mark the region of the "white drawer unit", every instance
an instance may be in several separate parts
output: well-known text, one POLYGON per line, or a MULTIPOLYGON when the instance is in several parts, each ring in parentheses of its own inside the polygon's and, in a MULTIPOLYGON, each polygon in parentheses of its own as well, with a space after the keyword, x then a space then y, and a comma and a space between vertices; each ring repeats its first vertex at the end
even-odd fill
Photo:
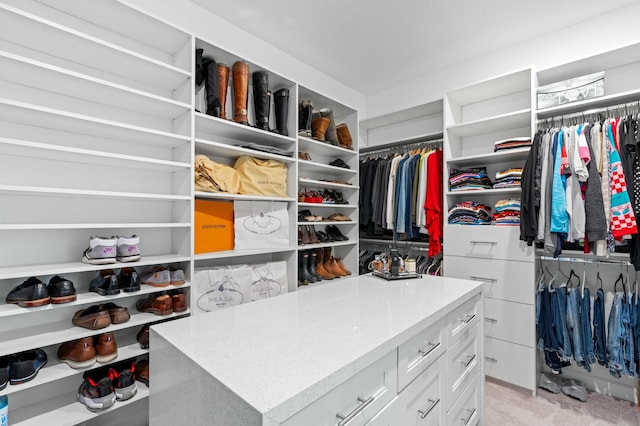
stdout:
POLYGON ((471 328, 478 323, 479 315, 479 298, 473 298, 456 308, 446 316, 447 326, 446 324, 447 339, 450 346, 471 328))
POLYGON ((425 330, 398 347, 398 388, 401 392, 406 386, 426 369, 446 350, 445 319, 442 318, 425 330))
POLYGON ((364 426, 394 426, 398 424, 399 412, 399 397, 397 396, 372 418, 372 420, 364 426))
POLYGON ((533 305, 529 305, 488 298, 484 297, 484 332, 486 337, 491 337, 527 346, 533 347, 535 343, 535 335, 534 318, 535 314, 533 305), (518 325, 516 328, 514 324, 518 325))
MULTIPOLYGON (((444 256, 457 256, 495 259, 514 260, 528 262, 534 262, 534 246, 527 246, 525 242, 519 240, 519 227, 507 226, 481 226, 447 225, 445 231, 444 256)), ((445 262, 445 268, 450 268, 445 262)))
POLYGON ((413 426, 434 426, 444 424, 446 411, 445 403, 446 381, 446 356, 441 356, 429 366, 427 370, 422 372, 406 389, 402 391, 397 402, 398 408, 398 416, 394 425, 413 426))
POLYGON ((484 367, 486 375, 528 389, 532 390, 536 388, 536 370, 528 367, 535 365, 536 348, 532 347, 524 346, 489 337, 486 337, 484 341, 484 367))
POLYGON ((477 383, 480 377, 476 375, 461 397, 451 410, 447 413, 447 420, 446 424, 449 426, 472 426, 480 423, 482 416, 482 405, 481 394, 477 383))
POLYGON ((535 277, 534 262, 511 261, 496 259, 488 259, 454 256, 447 257, 446 268, 447 276, 484 282, 484 296, 491 298, 529 304, 535 304, 535 277))
POLYGON ((282 424, 288 426, 328 425, 335 426, 352 426, 363 425, 370 421, 374 416, 380 410, 397 395, 397 351, 394 349, 385 356, 364 369, 338 387, 330 391, 282 424))
POLYGON ((480 328, 477 325, 466 330, 457 342, 451 346, 447 354, 447 407, 450 408, 460 396, 462 392, 468 385, 479 368, 480 358, 479 360, 481 339, 478 333, 480 328))

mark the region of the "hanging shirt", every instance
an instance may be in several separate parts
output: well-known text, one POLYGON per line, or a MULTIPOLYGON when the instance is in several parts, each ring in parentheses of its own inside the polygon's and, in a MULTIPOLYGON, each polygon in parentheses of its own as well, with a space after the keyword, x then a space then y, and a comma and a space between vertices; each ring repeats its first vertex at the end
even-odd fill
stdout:
POLYGON ((615 144, 613 124, 605 128, 610 162, 611 219, 611 231, 614 238, 619 239, 626 235, 632 235, 637 233, 637 226, 635 218, 628 194, 625 178, 622 165, 618 151, 615 144))

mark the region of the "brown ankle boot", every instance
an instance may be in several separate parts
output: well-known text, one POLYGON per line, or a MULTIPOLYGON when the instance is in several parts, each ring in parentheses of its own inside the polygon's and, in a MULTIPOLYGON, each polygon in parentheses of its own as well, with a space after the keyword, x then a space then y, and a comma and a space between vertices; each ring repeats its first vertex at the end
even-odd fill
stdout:
POLYGON ((233 121, 243 124, 248 124, 247 106, 248 90, 249 68, 248 64, 242 61, 234 62, 232 69, 233 77, 234 101, 234 114, 233 121))
POLYGON ((344 147, 342 148, 352 149, 352 139, 347 125, 343 123, 336 126, 336 130, 340 146, 344 147))
POLYGON ((220 114, 220 118, 226 119, 226 103, 227 91, 229 75, 229 67, 225 64, 217 64, 218 76, 218 90, 219 98, 221 106, 220 114))
POLYGON ((331 253, 332 249, 330 247, 326 247, 322 250, 324 250, 324 267, 328 272, 336 277, 339 277, 343 275, 339 272, 339 271, 335 269, 333 262, 333 258, 331 253))
POLYGON ((325 135, 330 123, 330 118, 320 116, 318 112, 313 112, 313 118, 311 123, 312 133, 312 138, 321 141, 325 142, 325 135))
POLYGON ((327 271, 324 267, 323 261, 324 253, 324 249, 318 249, 316 253, 316 264, 315 266, 317 274, 323 279, 325 280, 329 280, 335 278, 335 276, 327 271))
POLYGON ((339 268, 347 275, 352 275, 352 274, 345 266, 342 258, 339 258, 335 260, 339 268))
POLYGON ((339 273, 340 276, 346 276, 348 275, 346 271, 347 270, 342 269, 338 263, 336 258, 334 257, 332 257, 332 261, 331 259, 333 270, 338 273, 339 273))

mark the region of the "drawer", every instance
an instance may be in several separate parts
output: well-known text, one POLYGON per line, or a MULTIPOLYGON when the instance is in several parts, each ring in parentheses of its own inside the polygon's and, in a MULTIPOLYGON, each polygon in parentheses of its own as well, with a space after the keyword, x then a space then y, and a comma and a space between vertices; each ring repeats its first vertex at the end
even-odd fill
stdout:
POLYGON ((395 426, 398 424, 399 412, 400 407, 398 403, 399 397, 396 396, 392 401, 385 406, 382 410, 375 414, 372 420, 364 426, 395 426))
POLYGON ((536 388, 536 349, 488 337, 484 341, 484 369, 486 375, 500 380, 534 391, 536 388))
POLYGON ((468 279, 484 282, 484 296, 492 298, 530 304, 535 304, 535 276, 534 263, 493 259, 468 258, 456 256, 447 256, 446 261, 446 276, 457 278, 468 279))
POLYGON ((436 360, 400 393, 398 403, 398 417, 394 425, 412 426, 443 425, 445 421, 445 408, 446 376, 445 372, 446 368, 446 357, 442 356, 436 360))
POLYGON ((401 391, 422 372, 428 367, 446 350, 445 329, 445 317, 438 321, 406 342, 400 345, 398 349, 398 389, 401 391))
POLYGON ((464 303, 447 314, 446 321, 447 342, 449 347, 456 341, 469 329, 478 323, 479 319, 479 297, 475 297, 464 303))
POLYGON ((451 346, 446 355, 447 369, 447 408, 450 408, 458 399, 464 390, 469 384, 479 369, 479 363, 482 355, 480 351, 481 338, 479 334, 480 327, 477 325, 472 328, 467 330, 455 344, 451 346))
POLYGON ((535 309, 534 305, 530 305, 488 298, 484 298, 484 336, 491 337, 526 346, 535 347, 535 309))
POLYGON ((283 425, 290 426, 302 426, 345 425, 354 426, 363 425, 372 420, 375 415, 390 402, 397 395, 397 348, 386 355, 330 391, 284 422, 283 425))
POLYGON ((480 423, 481 418, 483 417, 480 387, 482 385, 480 381, 479 375, 476 375, 461 397, 447 415, 447 426, 472 426, 480 423))
MULTIPOLYGON (((469 257, 525 261, 534 263, 534 246, 527 246, 525 242, 519 240, 519 227, 507 226, 480 226, 458 225, 447 225, 444 234, 444 256, 451 255, 469 257)), ((444 268, 449 269, 446 263, 444 268)))

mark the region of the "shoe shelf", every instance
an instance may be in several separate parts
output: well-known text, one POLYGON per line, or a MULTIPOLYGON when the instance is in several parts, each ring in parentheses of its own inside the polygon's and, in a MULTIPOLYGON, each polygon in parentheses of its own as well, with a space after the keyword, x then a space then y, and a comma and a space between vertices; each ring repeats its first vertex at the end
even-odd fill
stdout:
POLYGON ((313 139, 308 137, 302 136, 298 136, 299 151, 308 151, 320 153, 329 156, 339 156, 343 155, 352 156, 357 156, 358 154, 356 151, 343 148, 339 146, 333 145, 328 142, 324 142, 313 139))
POLYGON ((9 194, 17 194, 15 193, 27 194, 55 196, 105 198, 127 198, 166 201, 187 201, 192 200, 190 196, 163 194, 141 193, 136 193, 112 191, 102 191, 82 189, 66 188, 57 188, 10 185, 0 185, 0 193, 9 194))
POLYGON ((326 173, 332 176, 349 176, 357 174, 359 172, 357 170, 349 169, 344 168, 305 160, 298 160, 298 167, 299 173, 326 173))
POLYGON ((17 123, 28 126, 38 123, 40 127, 55 130, 86 135, 99 135, 103 138, 145 145, 171 147, 176 147, 188 143, 190 137, 175 133, 167 132, 90 116, 3 98, 0 98, 0 114, 5 121, 17 123))
MULTIPOLYGON (((24 278, 32 276, 37 276, 63 274, 67 274, 81 272, 96 271, 110 269, 117 269, 125 267, 134 267, 160 265, 184 262, 188 262, 192 259, 190 257, 177 254, 167 254, 169 255, 142 256, 141 260, 134 262, 119 262, 102 265, 96 265, 79 262, 27 265, 5 267, 0 268, 0 279, 5 279, 24 278)), ((83 253, 79 253, 78 255, 79 259, 83 253)))
POLYGON ((214 139, 217 141, 225 140, 232 144, 243 143, 249 141, 265 145, 284 147, 292 146, 295 142, 295 138, 283 135, 273 132, 269 132, 258 128, 243 124, 237 123, 229 119, 223 119, 198 112, 195 112, 196 137, 200 139, 214 139))
MULTIPOLYGON (((9 395, 46 384, 67 378, 76 376, 78 380, 78 385, 81 384, 83 372, 95 369, 125 360, 148 354, 150 350, 141 348, 132 332, 127 335, 122 337, 117 337, 118 354, 116 358, 108 362, 104 363, 96 362, 93 366, 80 369, 74 369, 67 364, 57 359, 57 353, 58 345, 52 346, 47 351, 47 364, 38 372, 36 377, 30 381, 17 385, 8 385, 4 390, 0 391, 0 395, 9 395)), ((101 334, 97 332, 95 335, 101 334)))
POLYGON ((195 139, 196 149, 196 153, 205 155, 215 161, 215 157, 219 156, 220 157, 235 158, 239 156, 246 155, 262 159, 273 159, 288 164, 292 164, 296 161, 294 158, 280 155, 273 154, 239 146, 205 140, 197 138, 195 139))
POLYGON ((171 222, 169 223, 85 223, 75 223, 71 224, 65 223, 39 223, 35 224, 31 223, 19 224, 0 224, 0 230, 48 230, 93 229, 113 229, 142 228, 146 229, 163 228, 191 228, 191 222, 182 223, 176 222, 171 222))
POLYGON ((353 225, 358 223, 354 221, 298 221, 297 224, 298 226, 313 225, 353 225))
POLYGON ((26 156, 54 161, 61 161, 88 164, 109 166, 121 168, 132 168, 138 170, 170 172, 183 171, 190 169, 192 164, 187 163, 129 155, 79 148, 63 146, 10 138, 0 137, 0 151, 3 155, 26 156))
POLYGON ((305 177, 300 177, 298 182, 304 186, 309 186, 327 188, 332 188, 349 189, 358 190, 360 186, 356 185, 350 185, 331 182, 317 180, 304 178, 305 177))
POLYGON ((294 251, 297 248, 287 247, 285 248, 272 248, 266 249, 244 250, 229 250, 207 253, 203 253, 194 255, 194 259, 197 263, 197 261, 201 261, 213 259, 218 259, 251 256, 268 254, 275 253, 282 253, 294 251))
POLYGON ((107 327, 97 330, 93 330, 73 325, 72 320, 72 313, 66 321, 58 321, 38 324, 27 327, 16 328, 15 330, 0 332, 0 356, 12 354, 31 349, 55 345, 68 341, 74 340, 107 332, 113 332, 143 325, 161 320, 180 318, 190 315, 190 310, 161 316, 150 313, 138 313, 135 308, 129 309, 130 315, 130 320, 121 324, 112 324, 107 327))
POLYGON ((357 240, 349 240, 345 241, 335 241, 331 242, 317 243, 298 245, 298 250, 307 250, 327 247, 331 247, 348 246, 357 244, 357 240))
POLYGON ((492 164, 512 162, 521 162, 525 161, 530 149, 529 147, 519 148, 489 153, 484 153, 476 155, 469 155, 445 160, 449 166, 464 168, 465 167, 484 166, 488 164, 492 164))
POLYGON ((95 292, 78 292, 76 301, 62 304, 49 304, 39 307, 24 308, 14 304, 0 304, 0 318, 6 317, 10 317, 18 315, 27 315, 36 312, 48 311, 67 308, 73 306, 77 306, 79 310, 84 306, 113 302, 117 304, 117 300, 130 298, 138 296, 146 295, 163 291, 168 291, 176 289, 186 289, 192 286, 188 281, 183 284, 177 286, 171 285, 163 287, 157 287, 141 284, 141 290, 133 292, 125 292, 121 291, 119 294, 110 296, 102 296, 95 292))
POLYGON ((186 68, 182 69, 171 64, 144 55, 129 49, 57 23, 7 5, 0 5, 0 25, 4 29, 2 38, 15 45, 18 50, 27 49, 31 52, 47 52, 47 58, 56 57, 60 63, 71 63, 78 62, 78 58, 82 58, 82 64, 100 64, 100 71, 129 80, 138 80, 146 85, 161 88, 176 88, 183 84, 190 79, 190 73, 186 68), (38 37, 25 37, 24 34, 38 34, 38 37))
POLYGON ((353 204, 347 204, 325 203, 313 203, 299 202, 298 207, 323 208, 329 208, 350 209, 354 209, 358 208, 358 206, 353 204))
POLYGON ((280 197, 268 196, 245 194, 238 194, 206 192, 200 191, 196 191, 194 194, 196 198, 218 199, 221 200, 244 200, 267 201, 295 201, 295 198, 291 197, 280 197))
MULTIPOLYGON (((62 395, 30 405, 21 409, 17 410, 11 412, 11 426, 27 426, 56 425, 60 426, 84 424, 106 413, 112 413, 129 405, 149 398, 149 391, 148 387, 137 381, 137 391, 136 395, 129 399, 124 401, 118 401, 111 407, 105 410, 97 412, 92 412, 87 409, 85 405, 77 401, 74 394, 72 398, 70 395, 62 395)), ((82 380, 78 380, 79 387, 82 380)))

